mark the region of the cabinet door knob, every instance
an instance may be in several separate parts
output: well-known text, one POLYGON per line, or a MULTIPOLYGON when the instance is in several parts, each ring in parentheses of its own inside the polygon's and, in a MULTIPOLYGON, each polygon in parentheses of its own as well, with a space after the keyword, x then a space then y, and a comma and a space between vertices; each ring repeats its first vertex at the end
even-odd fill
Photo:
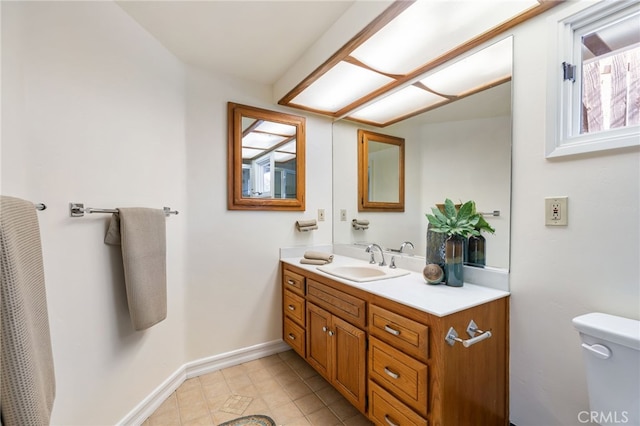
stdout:
POLYGON ((399 378, 399 374, 395 373, 392 371, 387 368, 389 367, 385 367, 384 370, 384 371, 386 374, 394 379, 398 379, 399 378))
POLYGON ((326 326, 323 326, 322 329, 323 332, 327 332, 328 330, 326 326))
POLYGON ((288 337, 290 338, 288 339, 294 340, 296 339, 294 335, 291 333, 289 333, 288 337))
POLYGON ((334 332, 330 330, 329 330, 328 334, 330 335, 328 336, 333 336, 334 334, 334 332))
POLYGON ((396 336, 400 335, 402 333, 398 330, 396 330, 392 328, 388 325, 385 325, 384 330, 391 334, 395 335, 396 336))

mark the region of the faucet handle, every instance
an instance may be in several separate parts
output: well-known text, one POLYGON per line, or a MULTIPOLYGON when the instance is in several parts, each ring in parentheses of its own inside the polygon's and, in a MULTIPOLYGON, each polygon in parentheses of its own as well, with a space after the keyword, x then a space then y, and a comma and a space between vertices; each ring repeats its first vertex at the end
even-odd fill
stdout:
POLYGON ((395 264, 395 256, 392 256, 390 262, 389 268, 393 269, 397 268, 395 264))
POLYGON ((375 264, 376 263, 374 253, 373 251, 370 251, 370 259, 369 263, 371 264, 375 264))

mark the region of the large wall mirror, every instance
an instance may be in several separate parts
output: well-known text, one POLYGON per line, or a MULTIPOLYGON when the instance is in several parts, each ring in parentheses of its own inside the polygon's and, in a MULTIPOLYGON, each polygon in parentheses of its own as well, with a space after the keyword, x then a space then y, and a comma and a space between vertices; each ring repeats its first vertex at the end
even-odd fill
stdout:
POLYGON ((358 207, 359 211, 393 211, 400 212, 404 211, 404 139, 363 129, 358 129, 358 207))
POLYGON ((286 210, 305 211, 305 118, 297 116, 229 102, 228 107, 228 210, 286 210))
MULTIPOLYGON (((426 232, 428 223, 425 214, 431 212, 431 208, 449 198, 456 202, 475 200, 478 212, 489 213, 499 210, 499 216, 488 215, 484 217, 496 230, 495 234, 483 234, 486 238, 486 266, 509 270, 511 177, 511 80, 381 129, 383 133, 405 139, 405 210, 400 213, 388 213, 381 211, 359 211, 357 188, 357 151, 353 142, 357 137, 358 130, 368 126, 342 119, 333 124, 334 202, 334 217, 340 217, 341 209, 346 211, 348 221, 334 220, 334 244, 362 245, 376 242, 386 249, 398 249, 404 241, 411 241, 416 248, 405 248, 404 253, 424 257, 426 253, 426 232), (369 227, 365 230, 357 230, 349 225, 352 218, 369 220, 369 227)), ((371 132, 381 132, 380 128, 370 127, 371 132)))

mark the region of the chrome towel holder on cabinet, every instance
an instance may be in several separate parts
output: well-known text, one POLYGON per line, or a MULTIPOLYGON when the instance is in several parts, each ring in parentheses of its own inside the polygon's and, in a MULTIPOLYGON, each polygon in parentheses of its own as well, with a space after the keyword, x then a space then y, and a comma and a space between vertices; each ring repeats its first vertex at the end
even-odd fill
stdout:
POLYGON ((459 338, 457 333, 454 327, 450 327, 449 331, 445 337, 445 341, 452 347, 456 342, 460 342, 466 348, 467 348, 479 342, 487 339, 492 336, 491 331, 483 331, 479 329, 475 322, 471 320, 466 330, 468 335, 472 338, 465 340, 459 338))

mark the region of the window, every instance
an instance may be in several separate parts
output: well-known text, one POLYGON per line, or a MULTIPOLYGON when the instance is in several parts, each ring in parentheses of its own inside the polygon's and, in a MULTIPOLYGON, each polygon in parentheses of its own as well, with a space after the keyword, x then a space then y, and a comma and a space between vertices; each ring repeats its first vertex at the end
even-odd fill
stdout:
POLYGON ((640 4, 633 1, 602 2, 586 9, 579 4, 567 9, 559 21, 555 22, 558 39, 557 48, 551 61, 549 92, 549 133, 546 152, 547 157, 552 157, 640 145, 640 4))

